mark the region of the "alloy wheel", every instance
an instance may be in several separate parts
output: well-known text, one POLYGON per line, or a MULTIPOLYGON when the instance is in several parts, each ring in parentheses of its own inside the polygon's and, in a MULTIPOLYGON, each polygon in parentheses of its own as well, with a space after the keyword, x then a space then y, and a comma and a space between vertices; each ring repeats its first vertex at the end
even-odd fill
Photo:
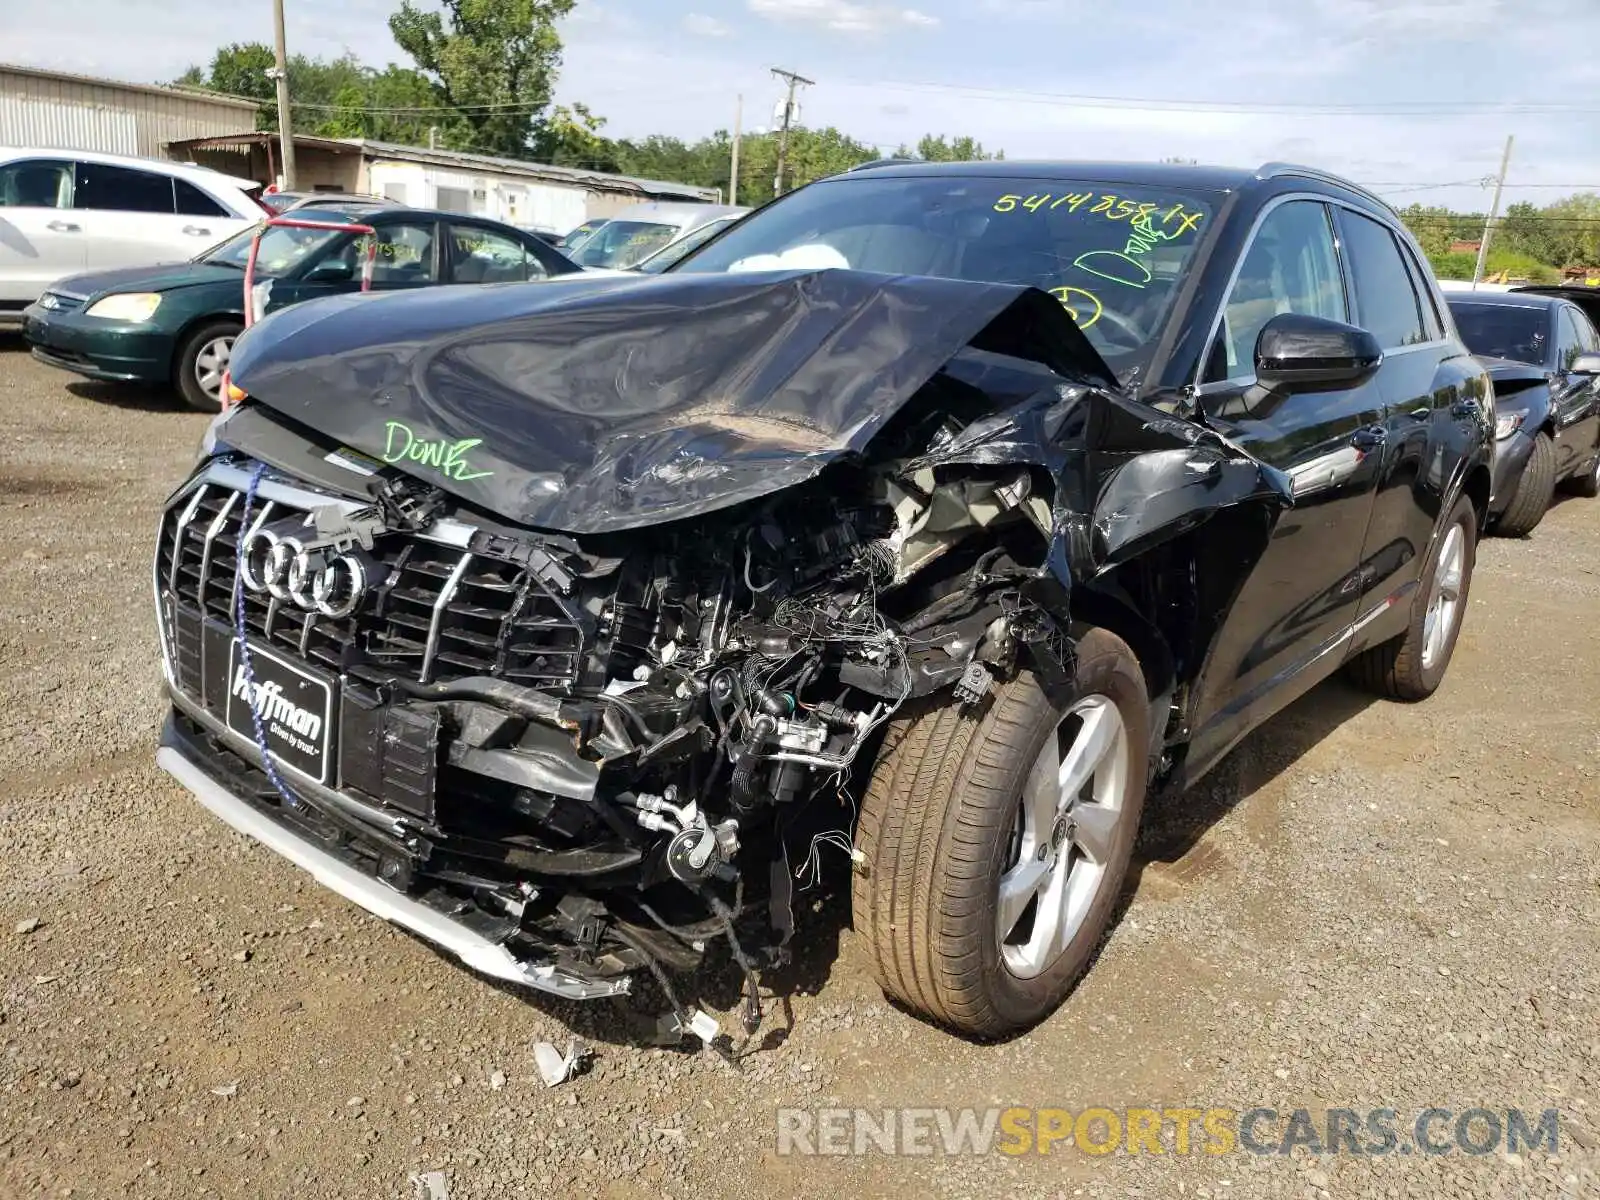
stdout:
POLYGON ((1109 697, 1097 694, 1084 697, 1071 707, 1041 751, 1025 781, 1006 865, 998 883, 997 930, 1004 966, 1016 978, 1034 978, 1049 968, 1075 939, 1106 881, 1107 869, 1128 815, 1127 731, 1120 711, 1109 697))
POLYGON ((204 343, 197 352, 194 364, 194 374, 199 387, 209 396, 220 400, 224 377, 231 359, 231 351, 235 340, 234 336, 219 336, 204 343))
POLYGON ((1421 663, 1424 670, 1429 670, 1446 650, 1459 618, 1466 546, 1462 524, 1456 523, 1447 532, 1436 563, 1425 612, 1421 663))

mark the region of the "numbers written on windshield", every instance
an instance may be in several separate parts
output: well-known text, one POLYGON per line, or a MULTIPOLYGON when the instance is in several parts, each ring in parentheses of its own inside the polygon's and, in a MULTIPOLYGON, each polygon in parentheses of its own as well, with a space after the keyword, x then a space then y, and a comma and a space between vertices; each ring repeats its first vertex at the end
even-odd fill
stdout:
MULTIPOLYGON (((1099 218, 1126 226, 1125 236, 1117 233, 1114 226, 1099 226, 1098 221, 1079 228, 1100 227, 1113 239, 1111 246, 1081 250, 1070 260, 1070 268, 1094 279, 1083 278, 1048 288, 1082 330, 1094 327, 1108 311, 1102 297, 1084 284, 1101 288, 1109 283, 1143 292, 1155 276, 1147 257, 1159 247, 1179 243, 1196 234, 1207 213, 1180 202, 1170 203, 1158 200, 1137 200, 1091 190, 1026 194, 1008 193, 997 197, 991 210, 1023 221, 1038 214, 1058 212, 1080 218, 1099 218)), ((1127 319, 1118 319, 1118 327, 1128 327, 1127 319)))
MULTIPOLYGON (((1094 192, 1076 192, 1057 195, 1050 193, 1028 195, 1008 194, 999 197, 993 207, 994 211, 1003 213, 1016 212, 1034 213, 1066 207, 1069 212, 1076 212, 1096 196, 1094 192)), ((1155 201, 1141 202, 1120 198, 1114 194, 1101 194, 1092 206, 1085 211, 1087 215, 1101 215, 1111 221, 1127 220, 1136 225, 1156 226, 1161 203, 1155 201)), ((1175 203, 1159 214, 1159 226, 1174 239, 1198 228, 1205 215, 1201 212, 1190 212, 1180 203, 1175 203)))

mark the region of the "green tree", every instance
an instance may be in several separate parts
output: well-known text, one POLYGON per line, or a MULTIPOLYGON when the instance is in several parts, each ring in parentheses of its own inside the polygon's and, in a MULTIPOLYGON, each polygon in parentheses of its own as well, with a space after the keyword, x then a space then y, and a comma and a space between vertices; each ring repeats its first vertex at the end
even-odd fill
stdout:
POLYGON ((605 119, 594 115, 588 107, 578 102, 569 106, 557 105, 552 108, 545 124, 541 160, 556 164, 610 172, 621 171, 615 145, 598 132, 605 124, 605 119))
POLYGON ((425 11, 404 0, 388 23, 393 37, 431 83, 440 106, 458 111, 460 148, 515 158, 551 150, 549 111, 562 48, 554 23, 571 12, 575 0, 443 0, 443 12, 425 11))
POLYGON ((1449 254, 1451 244, 1456 238, 1454 214, 1444 207, 1426 207, 1418 203, 1414 203, 1400 211, 1400 216, 1407 228, 1416 239, 1425 254, 1431 259, 1449 254))
MULTIPOLYGON (((426 145, 429 127, 442 124, 448 128, 457 118, 438 107, 430 84, 416 71, 391 64, 381 72, 364 66, 351 54, 332 60, 318 60, 296 55, 288 63, 294 127, 297 132, 328 137, 362 137, 426 145), (395 109, 430 109, 426 112, 384 112, 395 109)), ((208 69, 192 66, 176 82, 262 101, 257 117, 257 129, 271 131, 278 129, 275 83, 268 74, 275 62, 272 49, 257 42, 224 46, 215 53, 208 69)))
POLYGON ((918 141, 915 151, 916 157, 931 162, 972 161, 989 161, 1003 159, 1004 152, 986 153, 981 143, 968 136, 949 138, 944 135, 926 134, 918 141))

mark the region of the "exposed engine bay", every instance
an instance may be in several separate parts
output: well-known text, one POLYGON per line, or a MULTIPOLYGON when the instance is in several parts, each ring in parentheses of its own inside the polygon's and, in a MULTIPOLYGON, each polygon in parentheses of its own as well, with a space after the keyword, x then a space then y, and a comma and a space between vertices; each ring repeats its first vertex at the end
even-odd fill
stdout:
MULTIPOLYGON (((1099 379, 1040 361, 989 328, 988 350, 967 343, 882 411, 859 451, 818 457, 804 478, 692 514, 579 532, 532 529, 515 514, 488 512, 473 490, 373 461, 356 474, 340 465, 347 438, 253 401, 219 425, 210 458, 169 504, 156 570, 168 679, 176 706, 166 743, 293 834, 542 971, 550 990, 573 996, 620 993, 637 970, 653 971, 685 1027, 693 1020, 674 983, 716 945, 744 972, 753 1022, 758 971, 784 959, 794 926, 792 893, 826 871, 852 870, 853 797, 890 722, 916 704, 978 705, 995 681, 1025 668, 1049 681, 1071 669, 1071 593, 1133 554, 1181 537, 1196 521, 1241 503, 1263 512, 1287 500, 1287 483, 1201 427, 1136 404, 1099 379), (332 735, 297 759, 272 738, 315 739, 308 697, 322 704, 332 735), (260 682, 281 661, 283 682, 260 682)), ((1176 630, 1215 621, 1227 585, 1195 582, 1194 564, 1122 579, 1095 602, 1133 605, 1158 626, 1176 630)), ((706 478, 708 463, 677 452, 632 469, 661 488, 674 472, 706 478)), ((1181 669, 1157 665, 1151 695, 1164 712, 1181 669)))

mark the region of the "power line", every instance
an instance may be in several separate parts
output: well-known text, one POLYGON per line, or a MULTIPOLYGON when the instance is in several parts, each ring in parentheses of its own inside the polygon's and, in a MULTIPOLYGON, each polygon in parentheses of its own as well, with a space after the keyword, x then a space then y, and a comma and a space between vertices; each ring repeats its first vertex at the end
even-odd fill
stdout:
POLYGON ((1367 104, 1340 104, 1283 101, 1254 102, 1124 96, 1015 89, 936 82, 846 79, 838 83, 892 90, 952 92, 987 98, 1073 106, 1139 109, 1158 111, 1184 110, 1226 113, 1387 116, 1430 116, 1522 114, 1590 114, 1600 112, 1600 107, 1533 101, 1395 101, 1367 104))

